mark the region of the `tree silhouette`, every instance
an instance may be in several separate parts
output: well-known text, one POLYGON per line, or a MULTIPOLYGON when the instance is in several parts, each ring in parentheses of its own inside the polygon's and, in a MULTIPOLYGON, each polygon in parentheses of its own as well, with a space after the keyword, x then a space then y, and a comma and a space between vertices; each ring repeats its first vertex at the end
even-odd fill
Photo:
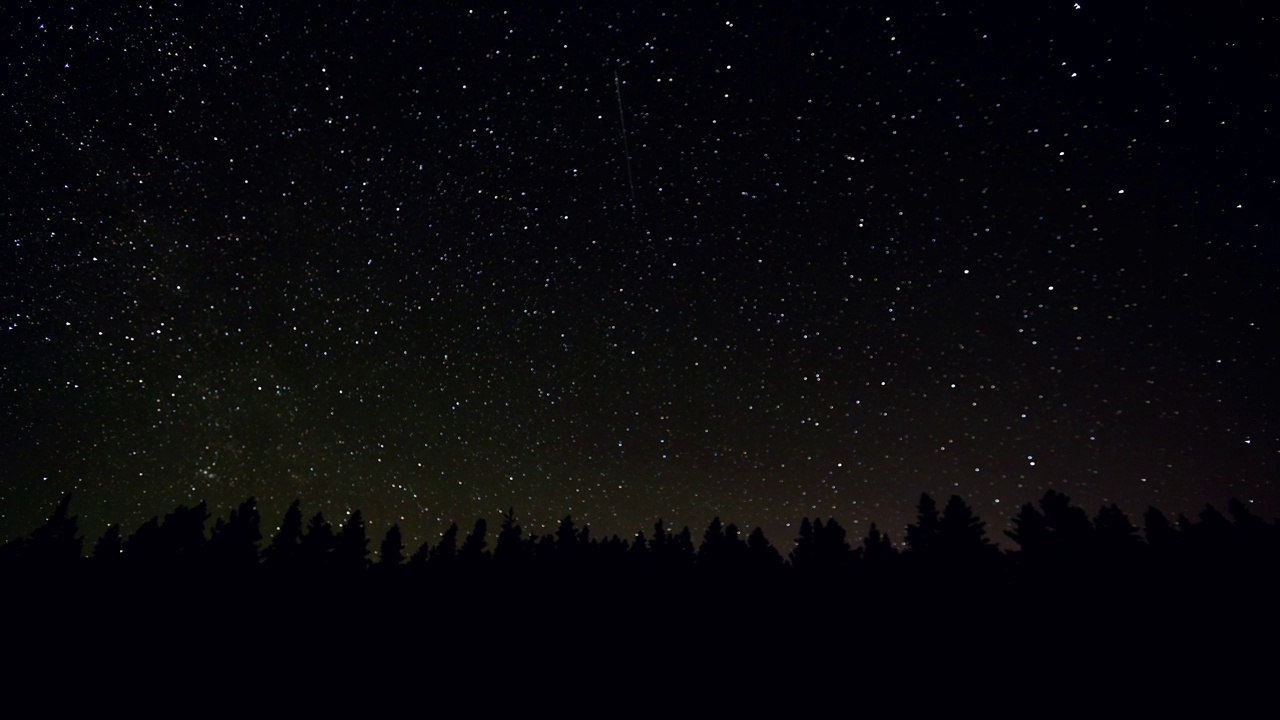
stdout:
POLYGON ((576 549, 580 542, 580 534, 576 528, 575 523, 571 515, 566 515, 561 521, 555 532, 556 543, 558 551, 563 553, 567 556, 576 553, 576 549))
POLYGON ((301 566, 309 570, 316 570, 327 568, 332 561, 336 544, 336 537, 330 523, 325 520, 322 512, 317 512, 309 521, 306 533, 302 538, 299 547, 299 558, 301 562, 301 566))
POLYGON ((409 558, 408 565, 417 568, 424 566, 428 563, 431 551, 431 544, 427 541, 423 541, 409 558))
POLYGON ((1008 537, 1018 543, 1023 554, 1030 553, 1043 553, 1049 544, 1049 529, 1043 514, 1037 509, 1033 503, 1025 503, 1020 507, 1019 511, 1012 520, 1013 529, 1005 532, 1008 537))
POLYGON ((122 544, 122 558, 132 565, 153 565, 159 563, 163 558, 163 547, 159 516, 153 516, 134 531, 122 544))
POLYGON ((173 512, 166 516, 161 526, 162 540, 171 553, 170 558, 176 563, 190 563, 199 558, 207 547, 208 543, 205 533, 205 524, 210 517, 206 503, 202 502, 191 508, 179 505, 173 512))
POLYGON ((102 567, 113 566, 120 561, 122 552, 122 541, 120 524, 111 524, 104 534, 96 542, 91 556, 95 564, 102 567))
POLYGON ((361 511, 357 509, 348 516, 337 536, 334 551, 334 560, 338 567, 354 572, 363 570, 367 567, 370 551, 368 547, 369 542, 361 511))
POLYGON ((1057 565, 1066 562, 1078 564, 1091 556, 1095 538, 1093 525, 1083 509, 1070 505, 1070 497, 1049 489, 1040 501, 1040 511, 1028 502, 1013 520, 1014 529, 1005 533, 1020 545, 1022 555, 1026 562, 1057 565))
POLYGON ((715 546, 723 542, 724 536, 724 527, 720 517, 714 517, 703 535, 703 539, 698 549, 698 553, 699 561, 702 561, 709 550, 714 553, 716 549, 715 546))
POLYGON ((927 555, 933 550, 939 539, 941 532, 941 519, 935 502, 927 493, 922 493, 917 506, 917 518, 916 522, 907 526, 905 541, 909 552, 921 555, 927 555))
POLYGON ((451 523, 449 527, 442 535, 440 542, 429 551, 428 559, 430 565, 436 568, 451 567, 457 559, 457 541, 458 527, 456 523, 451 523))
POLYGON ((773 574, 781 570, 784 564, 781 554, 767 539, 761 527, 757 526, 747 538, 747 557, 751 567, 762 573, 773 574))
POLYGON ((1130 521, 1128 516, 1113 502, 1111 505, 1101 507, 1093 522, 1097 547, 1100 561, 1126 563, 1134 559, 1143 547, 1143 542, 1138 530, 1130 521))
POLYGON ((206 504, 202 502, 192 509, 180 504, 160 522, 156 516, 150 519, 125 541, 123 557, 131 566, 145 566, 154 569, 192 571, 203 560, 207 542, 205 535, 205 523, 209 517, 206 504))
POLYGON ((579 530, 570 514, 566 515, 559 524, 554 534, 554 544, 553 549, 549 547, 539 547, 539 552, 543 557, 543 561, 563 570, 570 568, 582 568, 590 559, 591 544, 590 546, 589 526, 584 526, 579 530))
MULTIPOLYGON (((1266 522, 1234 497, 1228 505, 1229 517, 1207 504, 1194 521, 1180 515, 1174 524, 1152 507, 1144 515, 1147 543, 1117 504, 1103 505, 1092 520, 1061 493, 1049 490, 1038 503, 1022 505, 1008 533, 1020 550, 1002 555, 986 536, 985 525, 959 495, 952 495, 941 513, 929 494, 921 494, 916 521, 908 525, 909 549, 901 554, 874 522, 855 550, 850 546, 845 529, 834 519, 802 518, 788 566, 758 526, 744 542, 736 526, 712 518, 696 551, 687 525, 674 535, 659 518, 650 540, 640 531, 629 544, 616 535, 596 538, 566 515, 552 534, 525 537, 511 508, 505 514, 493 554, 487 548, 487 523, 482 517, 461 543, 457 524, 451 524, 434 547, 424 542, 410 561, 413 572, 391 572, 404 562, 404 539, 398 524, 387 529, 370 583, 358 586, 383 590, 436 573, 466 582, 454 587, 487 587, 490 579, 544 571, 558 585, 589 576, 596 583, 618 579, 626 571, 650 581, 700 582, 700 578, 787 579, 864 583, 839 588, 877 588, 866 598, 881 607, 910 602, 944 581, 971 580, 1001 590, 1016 584, 1061 598, 1095 597, 1109 591, 1108 606, 1136 608, 1153 581, 1166 576, 1194 578, 1199 589, 1181 593, 1192 602, 1207 602, 1222 588, 1266 594, 1275 582, 1269 569, 1280 551, 1280 523, 1266 522)), ((117 524, 96 541, 91 561, 79 560, 80 536, 66 496, 44 524, 26 537, 5 545, 0 562, 7 569, 35 566, 47 569, 73 562, 86 571, 64 576, 72 581, 122 577, 139 586, 146 577, 182 581, 167 571, 186 573, 257 567, 260 520, 254 497, 240 504, 205 537, 206 505, 176 507, 162 519, 154 516, 123 541, 117 524)), ((315 571, 357 573, 369 566, 369 542, 361 511, 353 511, 337 534, 319 511, 302 531, 300 500, 294 500, 262 555, 265 581, 286 568, 309 568, 315 571)), ((950 602, 988 602, 990 595, 963 592, 950 602)), ((755 587, 763 598, 775 591, 792 592, 778 585, 755 587)), ((214 582, 211 592, 243 585, 214 582)), ((267 582, 277 590, 305 584, 267 582)))
POLYGON ((393 567, 403 563, 405 559, 404 552, 405 547, 399 525, 394 523, 388 530, 380 544, 379 561, 379 566, 393 567))
POLYGON ((1232 519, 1233 551, 1240 559, 1241 563, 1261 567, 1280 550, 1280 524, 1270 524, 1250 511, 1245 503, 1234 497, 1228 502, 1228 510, 1232 519))
POLYGON ((709 525, 699 546, 696 559, 697 564, 708 572, 722 574, 732 573, 738 575, 750 571, 752 560, 749 547, 735 524, 722 525, 717 516, 709 525))
POLYGON ((1050 489, 1040 501, 1041 510, 1060 553, 1069 554, 1068 548, 1086 549, 1093 534, 1093 527, 1084 509, 1070 505, 1070 497, 1050 489))
POLYGON ((638 531, 634 537, 628 549, 627 560, 630 569, 641 572, 651 569, 652 565, 652 557, 648 541, 643 531, 638 531))
POLYGON ((530 537, 526 545, 526 549, 538 565, 545 568, 554 566, 558 560, 556 540, 552 534, 545 534, 539 537, 530 537))
POLYGON ((697 561, 699 565, 710 570, 719 572, 740 571, 744 566, 746 560, 747 546, 740 537, 739 529, 732 523, 727 526, 723 526, 719 517, 715 517, 709 525, 698 548, 697 561))
POLYGON ((262 538, 260 527, 260 515, 256 506, 256 499, 251 496, 230 514, 228 521, 217 520, 209 544, 209 553, 215 564, 225 569, 241 569, 257 567, 259 558, 258 543, 262 538))
POLYGON ((1197 553, 1202 556, 1218 556, 1231 549, 1234 537, 1234 532, 1231 524, 1224 515, 1211 504, 1206 504, 1199 516, 1199 522, 1192 526, 1190 535, 1197 553))
POLYGON ((990 542, 985 533, 985 523, 978 518, 960 496, 952 494, 939 520, 935 548, 941 556, 953 562, 962 563, 971 563, 994 559, 998 553, 996 546, 990 542))
POLYGON ((279 529, 263 553, 263 560, 265 564, 285 567, 295 565, 301 551, 303 526, 302 514, 300 508, 300 498, 296 498, 289 506, 284 515, 279 529))
POLYGON ((1167 554, 1175 552, 1180 544, 1179 531, 1160 510, 1154 507, 1149 507, 1144 515, 1144 532, 1147 543, 1156 553, 1167 554))
POLYGON ((808 518, 804 518, 801 524, 800 533, 790 557, 792 566, 799 572, 839 573, 847 568, 852 560, 851 548, 846 539, 846 532, 833 517, 824 524, 820 519, 814 519, 811 524, 808 518))
POLYGON ((654 526, 654 534, 649 544, 653 566, 657 569, 665 571, 680 571, 688 568, 694 561, 695 555, 690 531, 687 526, 683 527, 681 532, 674 535, 665 529, 665 525, 663 519, 658 519, 654 526))
POLYGON ((494 554, 494 561, 505 566, 522 564, 527 555, 521 526, 516 523, 514 508, 510 508, 504 516, 495 545, 494 554))
POLYGON ((1262 547, 1272 543, 1275 533, 1275 528, 1260 517, 1252 513, 1244 502, 1234 497, 1229 500, 1228 510, 1232 519, 1233 531, 1251 546, 1256 547, 1262 547))
POLYGON ((68 515, 72 494, 66 493, 45 523, 34 531, 28 540, 16 544, 24 563, 35 565, 44 570, 64 569, 74 566, 80 561, 83 549, 83 538, 79 535, 78 516, 68 515))
POLYGON ((898 553, 896 548, 892 544, 888 535, 881 533, 873 521, 870 525, 868 533, 863 542, 862 549, 862 557, 869 566, 877 567, 888 564, 895 559, 898 553))
POLYGON ((627 542, 621 538, 616 533, 609 537, 591 541, 590 557, 596 569, 615 573, 621 570, 625 565, 630 548, 627 542))
POLYGON ((689 565, 694 561, 695 555, 695 550, 690 530, 688 526, 682 526, 681 532, 674 536, 668 546, 671 551, 671 558, 680 566, 685 567, 689 565))
POLYGON ((478 518, 475 523, 472 532, 467 535, 458 551, 458 560, 468 566, 473 567, 490 558, 485 551, 486 544, 487 521, 483 518, 478 518))

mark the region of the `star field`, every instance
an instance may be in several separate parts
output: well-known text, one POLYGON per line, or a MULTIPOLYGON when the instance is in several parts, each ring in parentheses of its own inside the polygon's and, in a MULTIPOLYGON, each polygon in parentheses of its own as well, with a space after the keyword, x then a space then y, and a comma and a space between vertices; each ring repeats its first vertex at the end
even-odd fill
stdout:
POLYGON ((1273 340, 1277 293, 1276 56, 1267 48, 1278 16, 1231 3, 1185 11, 1066 2, 999 12, 941 3, 779 6, 599 3, 551 8, 443 3, 405 9, 323 2, 292 10, 221 4, 207 11, 156 4, 116 9, 23 2, 3 10, 0 298, 0 437, 6 461, 0 492, 0 530, 6 540, 34 528, 68 490, 87 536, 205 499, 218 515, 253 494, 272 523, 295 497, 334 520, 359 507, 375 535, 394 522, 415 542, 514 506, 527 530, 546 533, 567 513, 599 533, 629 536, 659 518, 700 531, 714 514, 788 545, 802 516, 836 517, 858 537, 872 521, 899 540, 920 493, 960 494, 997 531, 1020 505, 1056 487, 1091 512, 1114 501, 1136 518, 1147 505, 1185 514, 1238 496, 1266 518, 1279 513, 1273 340))

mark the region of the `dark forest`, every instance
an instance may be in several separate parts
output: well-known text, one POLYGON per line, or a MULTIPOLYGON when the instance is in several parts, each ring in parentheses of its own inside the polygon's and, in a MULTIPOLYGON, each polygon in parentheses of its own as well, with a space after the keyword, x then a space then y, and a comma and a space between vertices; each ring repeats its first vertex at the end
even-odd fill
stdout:
MULTIPOLYGON (((1056 679, 1101 682, 1232 682, 1265 669, 1252 654, 1273 636, 1280 522, 1262 518, 1234 499, 1225 513, 1208 504, 1195 519, 1147 508, 1140 530, 1117 505, 1104 506, 1093 516, 1053 490, 1020 509, 1007 535, 1015 548, 1000 549, 962 497, 953 494, 943 507, 924 493, 900 543, 873 524, 864 538, 851 537, 837 519, 803 518, 794 541, 776 547, 758 527, 748 533, 715 517, 701 533, 656 524, 631 538, 599 537, 567 515, 553 534, 527 534, 511 509, 493 530, 483 517, 466 529, 454 523, 441 536, 411 549, 395 525, 379 541, 369 537, 359 509, 337 525, 293 502, 274 531, 266 531, 253 497, 213 523, 205 502, 152 518, 127 535, 115 524, 88 547, 66 495, 43 525, 0 549, 0 571, 9 590, 11 613, 43 628, 28 652, 53 657, 64 647, 103 645, 160 673, 175 659, 202 672, 231 672, 220 660, 185 655, 180 644, 266 634, 293 652, 287 672, 314 679, 335 653, 363 653, 406 664, 392 673, 410 678, 422 662, 451 678, 490 661, 495 647, 539 657, 550 648, 627 654, 639 664, 631 681, 589 664, 574 672, 619 683, 658 681, 673 657, 737 644, 750 649, 759 667, 817 641, 824 660, 816 665, 785 663, 780 679, 855 678, 872 685, 906 676, 962 683, 1026 682, 1056 679), (422 661, 429 647, 443 654, 422 661)), ((541 682, 556 674, 554 663, 530 669, 541 682)))

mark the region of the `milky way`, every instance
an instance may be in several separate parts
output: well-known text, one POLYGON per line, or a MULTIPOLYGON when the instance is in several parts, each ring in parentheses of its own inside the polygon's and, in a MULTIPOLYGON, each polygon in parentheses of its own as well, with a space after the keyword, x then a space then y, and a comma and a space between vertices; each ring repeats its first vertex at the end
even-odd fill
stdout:
POLYGON ((700 531, 714 514, 787 545, 801 517, 837 517, 856 538, 874 521, 898 540, 920 494, 964 496, 996 536, 1018 506, 1056 487, 1090 511, 1115 501, 1135 518, 1149 505, 1191 514, 1236 495, 1266 518, 1280 513, 1276 476, 1275 353, 1277 187, 1275 13, 1232 8, 1119 10, 1106 3, 1031 4, 1012 13, 910 3, 868 7, 594 3, 568 10, 433 3, 428 10, 314 2, 296 10, 67 7, 28 2, 5 8, 1 115, 4 242, 0 251, 0 417, 5 466, 0 493, 0 536, 29 532, 69 490, 88 536, 206 499, 217 516, 254 494, 272 525, 293 498, 337 521, 359 507, 376 535, 396 521, 411 543, 514 507, 528 530, 543 532, 567 513, 596 532, 629 536, 659 518, 700 531))

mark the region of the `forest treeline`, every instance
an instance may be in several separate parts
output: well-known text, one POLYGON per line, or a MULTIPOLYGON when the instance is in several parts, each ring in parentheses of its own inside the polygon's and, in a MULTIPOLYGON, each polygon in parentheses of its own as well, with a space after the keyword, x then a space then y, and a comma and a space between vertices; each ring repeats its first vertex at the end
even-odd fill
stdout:
POLYGON ((310 576, 365 577, 405 583, 441 576, 619 578, 664 573, 699 578, 735 577, 762 580, 797 578, 836 582, 865 580, 911 582, 942 577, 994 583, 1023 582, 1062 583, 1105 576, 1117 580, 1149 579, 1164 574, 1272 584, 1280 555, 1280 521, 1261 518, 1233 498, 1225 514, 1208 504, 1195 520, 1180 515, 1172 521, 1153 506, 1143 514, 1141 531, 1116 504, 1103 507, 1092 517, 1063 494, 1050 489, 1037 503, 1023 504, 1006 534, 1017 546, 1004 551, 991 541, 984 523, 959 496, 953 495, 941 509, 930 495, 921 494, 915 522, 908 525, 900 545, 872 524, 864 538, 851 538, 837 519, 804 518, 785 555, 757 527, 748 534, 716 517, 697 538, 687 526, 673 532, 659 519, 649 532, 639 532, 633 538, 597 537, 567 515, 551 535, 524 532, 513 509, 503 516, 495 532, 482 517, 465 531, 454 523, 439 538, 410 550, 394 524, 373 548, 360 511, 353 511, 337 528, 319 511, 305 520, 300 499, 290 504, 276 531, 267 538, 254 497, 211 524, 207 505, 179 506, 163 517, 153 517, 128 535, 114 524, 87 549, 67 494, 41 527, 0 547, 0 572, 72 577, 205 577, 230 573, 261 578, 310 576))
POLYGON ((239 673, 261 658, 303 687, 348 677, 333 668, 369 660, 371 686, 417 687, 427 678, 439 687, 492 674, 497 688, 527 674, 560 689, 573 678, 606 678, 641 694, 682 677, 700 687, 751 694, 768 684, 765 666, 793 688, 887 687, 906 678, 939 678, 980 687, 996 678, 1012 687, 1053 677, 1085 687, 1096 678, 1179 678, 1177 686, 1242 675, 1257 652, 1280 640, 1275 614, 1280 526, 1232 500, 1224 513, 1209 505, 1193 519, 1148 509, 1137 526, 1114 504, 1091 515, 1053 490, 1017 512, 1004 550, 993 543, 985 524, 958 495, 940 505, 924 494, 903 536, 892 539, 875 526, 855 538, 835 519, 805 518, 783 549, 757 528, 747 532, 716 517, 700 533, 659 522, 632 538, 598 536, 567 515, 550 534, 529 533, 510 509, 493 528, 483 518, 411 548, 396 525, 372 539, 358 510, 337 524, 293 501, 277 526, 265 525, 253 497, 216 520, 203 503, 150 519, 128 534, 115 525, 94 541, 84 539, 66 496, 42 526, 0 548, 1 604, 12 624, 10 657, 42 658, 31 667, 56 667, 74 648, 111 658, 129 678, 174 675, 183 688, 191 677, 260 678, 239 673), (389 686, 383 673, 399 663, 405 674, 389 686))

